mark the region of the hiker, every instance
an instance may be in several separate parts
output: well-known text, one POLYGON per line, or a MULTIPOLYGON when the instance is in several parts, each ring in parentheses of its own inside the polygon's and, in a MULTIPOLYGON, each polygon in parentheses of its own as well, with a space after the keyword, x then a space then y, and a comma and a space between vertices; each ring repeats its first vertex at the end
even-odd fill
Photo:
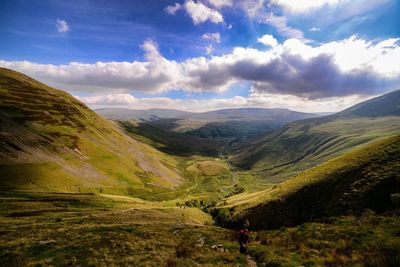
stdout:
POLYGON ((240 230, 238 234, 238 238, 240 247, 239 252, 243 254, 245 254, 247 251, 247 245, 249 242, 250 241, 249 236, 250 233, 248 229, 246 228, 244 228, 240 230))

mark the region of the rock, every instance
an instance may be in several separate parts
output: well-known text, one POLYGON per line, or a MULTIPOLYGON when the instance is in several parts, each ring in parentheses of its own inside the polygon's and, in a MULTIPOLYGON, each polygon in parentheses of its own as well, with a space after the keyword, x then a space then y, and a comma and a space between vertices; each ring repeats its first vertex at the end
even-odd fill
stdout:
POLYGON ((227 250, 226 251, 223 244, 219 244, 217 245, 213 245, 212 244, 211 249, 221 252, 226 252, 227 250))
POLYGON ((205 242, 204 238, 202 237, 200 237, 197 242, 196 245, 196 247, 203 247, 205 242))

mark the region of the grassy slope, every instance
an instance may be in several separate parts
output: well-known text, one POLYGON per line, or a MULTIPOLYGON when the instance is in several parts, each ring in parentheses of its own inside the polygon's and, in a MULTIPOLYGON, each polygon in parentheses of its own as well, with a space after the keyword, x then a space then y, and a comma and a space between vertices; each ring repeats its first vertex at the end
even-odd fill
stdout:
POLYGON ((80 192, 102 192, 106 193, 132 195, 136 192, 150 192, 154 189, 161 188, 174 188, 180 185, 183 181, 176 169, 178 162, 173 158, 156 150, 150 146, 138 142, 128 137, 115 125, 101 118, 83 104, 65 92, 49 87, 20 73, 5 69, 0 69, 0 178, 0 190, 19 189, 27 189, 49 191, 80 192))
POLYGON ((218 155, 220 149, 223 144, 220 142, 209 139, 176 132, 167 129, 163 129, 153 125, 152 123, 146 122, 141 122, 132 120, 130 121, 122 121, 118 123, 125 129, 127 134, 144 143, 151 145, 159 150, 172 155, 189 156, 196 154, 208 155, 209 156, 214 156, 218 155))
POLYGON ((244 265, 247 259, 238 253, 238 248, 233 231, 209 225, 211 220, 208 215, 195 208, 168 208, 159 203, 152 203, 126 197, 109 196, 98 194, 61 194, 39 193, 14 193, 0 193, 0 266, 162 266, 231 266, 244 265), (212 245, 223 245, 223 251, 213 249, 212 245))
POLYGON ((310 168, 363 144, 398 133, 400 129, 400 109, 398 105, 400 101, 400 90, 391 93, 355 106, 337 114, 320 118, 316 118, 293 122, 271 134, 265 135, 236 149, 236 153, 229 159, 236 165, 257 172, 259 176, 271 182, 280 182, 306 169, 310 168))
POLYGON ((264 191, 250 194, 237 195, 225 201, 224 207, 230 208, 234 221, 240 221, 248 219, 255 228, 261 228, 278 227, 297 224, 320 217, 343 214, 349 212, 358 212, 366 208, 370 208, 380 213, 391 207, 390 194, 400 192, 400 135, 396 135, 363 147, 301 173, 293 178, 264 191))
POLYGON ((280 230, 259 232, 254 236, 253 241, 250 245, 249 252, 257 261, 267 266, 279 266, 283 267, 302 266, 331 266, 344 267, 363 266, 367 267, 396 266, 400 266, 400 218, 397 216, 377 216, 370 212, 366 212, 359 217, 350 216, 334 218, 328 221, 316 223, 307 223, 294 228, 281 228, 280 230))

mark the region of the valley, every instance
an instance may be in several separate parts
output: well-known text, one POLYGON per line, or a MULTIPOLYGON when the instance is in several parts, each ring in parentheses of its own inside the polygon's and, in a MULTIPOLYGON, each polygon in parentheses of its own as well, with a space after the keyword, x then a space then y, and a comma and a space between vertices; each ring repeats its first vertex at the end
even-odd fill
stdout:
POLYGON ((72 96, 15 71, 0 68, 0 224, 1 239, 0 266, 248 266, 254 261, 261 266, 395 266, 400 263, 399 213, 400 179, 400 91, 395 91, 369 100, 337 113, 329 115, 296 112, 285 109, 246 108, 221 110, 199 113, 158 109, 151 110, 99 109, 94 111, 72 96), (248 256, 239 253, 236 231, 245 224, 252 230, 248 256))

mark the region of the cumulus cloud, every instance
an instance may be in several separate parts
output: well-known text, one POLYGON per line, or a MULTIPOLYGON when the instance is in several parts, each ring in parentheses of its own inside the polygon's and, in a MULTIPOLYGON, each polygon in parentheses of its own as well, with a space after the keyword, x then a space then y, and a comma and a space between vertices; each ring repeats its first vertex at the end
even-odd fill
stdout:
POLYGON ((226 6, 228 7, 232 7, 233 3, 233 0, 208 0, 208 3, 212 5, 217 8, 221 8, 226 6))
POLYGON ((314 27, 313 27, 308 30, 311 32, 321 31, 320 30, 320 28, 314 27))
POLYGON ((74 62, 63 65, 39 64, 23 61, 0 61, 0 66, 21 71, 40 80, 73 92, 112 92, 116 94, 140 91, 152 93, 164 92, 172 90, 180 90, 188 92, 220 92, 226 90, 232 85, 242 81, 246 81, 252 84, 253 93, 260 95, 264 94, 289 95, 307 99, 319 99, 335 97, 345 97, 355 95, 373 95, 397 88, 400 84, 400 70, 397 65, 400 60, 400 39, 389 39, 378 42, 372 42, 354 37, 317 46, 312 46, 297 39, 290 39, 267 50, 260 50, 249 48, 237 47, 231 53, 209 58, 197 57, 178 62, 166 59, 159 51, 156 43, 150 40, 146 41, 142 46, 145 52, 145 60, 129 62, 99 62, 92 64, 78 63, 74 62))
POLYGON ((210 40, 216 42, 216 43, 220 43, 221 42, 221 38, 219 33, 217 32, 215 33, 206 33, 202 35, 202 38, 206 40, 210 40))
POLYGON ((182 7, 182 5, 178 3, 173 4, 175 5, 171 5, 164 8, 164 11, 169 14, 171 15, 175 15, 177 11, 181 9, 182 7))
POLYGON ((56 24, 57 31, 60 33, 64 33, 69 31, 70 30, 69 27, 68 23, 65 20, 57 19, 56 24))
POLYGON ((216 24, 223 23, 224 21, 222 14, 218 12, 218 11, 208 7, 202 3, 200 2, 195 2, 191 0, 187 0, 184 4, 183 6, 188 15, 190 16, 192 20, 195 25, 209 21, 216 24))
POLYGON ((84 102, 92 108, 126 108, 139 109, 162 108, 178 109, 194 112, 202 112, 225 108, 243 108, 250 107, 273 108, 287 108, 293 110, 305 112, 320 112, 321 110, 325 112, 336 112, 373 97, 374 96, 358 96, 356 95, 344 97, 334 97, 312 100, 290 95, 263 93, 251 93, 248 97, 236 96, 230 98, 198 99, 173 99, 166 97, 137 98, 129 94, 111 94, 96 96, 81 97, 77 96, 77 98, 84 102))
POLYGON ((267 46, 269 46, 274 47, 278 45, 278 44, 277 40, 271 35, 267 34, 257 39, 257 41, 267 46))

